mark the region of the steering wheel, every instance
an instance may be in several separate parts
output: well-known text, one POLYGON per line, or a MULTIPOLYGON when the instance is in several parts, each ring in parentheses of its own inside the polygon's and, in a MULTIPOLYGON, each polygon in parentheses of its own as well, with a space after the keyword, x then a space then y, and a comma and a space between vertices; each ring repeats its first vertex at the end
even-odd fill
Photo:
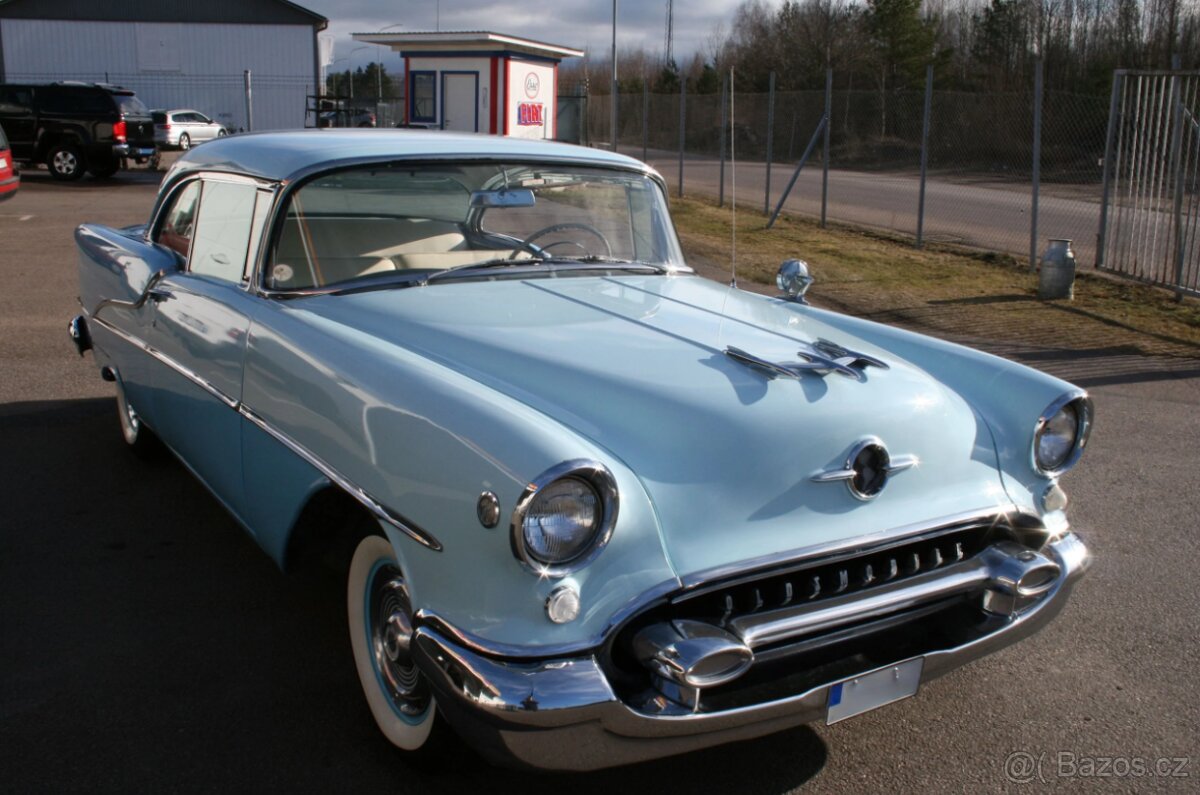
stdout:
POLYGON ((534 241, 540 238, 553 233, 572 229, 586 232, 596 237, 604 247, 604 254, 607 258, 612 256, 611 246, 602 232, 590 225, 578 222, 569 222, 550 225, 536 231, 518 243, 509 259, 515 259, 518 252, 526 251, 535 256, 555 246, 567 244, 576 246, 586 253, 588 249, 576 241, 568 240, 556 241, 544 247, 535 246, 534 241))

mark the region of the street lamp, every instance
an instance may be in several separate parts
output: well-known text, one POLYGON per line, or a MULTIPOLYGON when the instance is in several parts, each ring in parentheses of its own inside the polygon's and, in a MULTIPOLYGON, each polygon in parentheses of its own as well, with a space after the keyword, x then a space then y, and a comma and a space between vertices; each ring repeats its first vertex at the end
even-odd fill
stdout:
MULTIPOLYGON (((352 104, 354 97, 353 67, 352 63, 347 63, 350 71, 350 98, 352 104)), ((347 57, 348 60, 352 59, 354 53, 363 50, 370 50, 369 46, 364 45, 364 46, 357 47, 351 50, 347 57)))

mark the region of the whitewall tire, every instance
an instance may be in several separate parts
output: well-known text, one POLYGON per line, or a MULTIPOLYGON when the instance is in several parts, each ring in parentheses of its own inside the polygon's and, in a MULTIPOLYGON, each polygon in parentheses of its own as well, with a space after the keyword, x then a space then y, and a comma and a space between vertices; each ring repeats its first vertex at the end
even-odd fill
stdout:
POLYGON ((347 603, 350 637, 358 674, 367 702, 379 728, 393 745, 411 753, 425 748, 438 721, 436 703, 428 682, 412 660, 409 649, 412 632, 412 611, 405 580, 389 541, 381 536, 368 535, 358 543, 350 565, 347 589, 347 603))

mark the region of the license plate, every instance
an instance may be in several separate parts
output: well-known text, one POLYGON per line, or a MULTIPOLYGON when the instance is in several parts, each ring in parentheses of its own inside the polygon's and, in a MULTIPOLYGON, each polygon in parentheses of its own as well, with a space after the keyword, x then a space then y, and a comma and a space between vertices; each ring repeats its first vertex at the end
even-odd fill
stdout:
POLYGON ((917 692, 923 667, 923 658, 916 658, 836 683, 829 688, 826 724, 830 725, 890 703, 914 696, 917 692))

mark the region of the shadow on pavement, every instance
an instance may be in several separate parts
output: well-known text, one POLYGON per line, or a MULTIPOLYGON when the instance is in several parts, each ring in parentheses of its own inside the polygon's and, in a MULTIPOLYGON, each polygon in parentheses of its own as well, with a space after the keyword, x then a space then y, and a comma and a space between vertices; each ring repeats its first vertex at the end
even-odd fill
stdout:
POLYGON ((0 407, 0 475, 4 508, 0 536, 0 763, 6 791, 252 790, 453 792, 483 790, 618 792, 632 782, 662 792, 725 790, 753 793, 783 792, 799 786, 823 768, 827 752, 821 739, 807 727, 685 756, 582 776, 542 775, 492 769, 467 750, 453 769, 431 774, 412 770, 376 730, 361 694, 346 638, 343 580, 326 570, 284 576, 193 477, 169 457, 147 464, 123 448, 112 399, 10 403, 0 407))

